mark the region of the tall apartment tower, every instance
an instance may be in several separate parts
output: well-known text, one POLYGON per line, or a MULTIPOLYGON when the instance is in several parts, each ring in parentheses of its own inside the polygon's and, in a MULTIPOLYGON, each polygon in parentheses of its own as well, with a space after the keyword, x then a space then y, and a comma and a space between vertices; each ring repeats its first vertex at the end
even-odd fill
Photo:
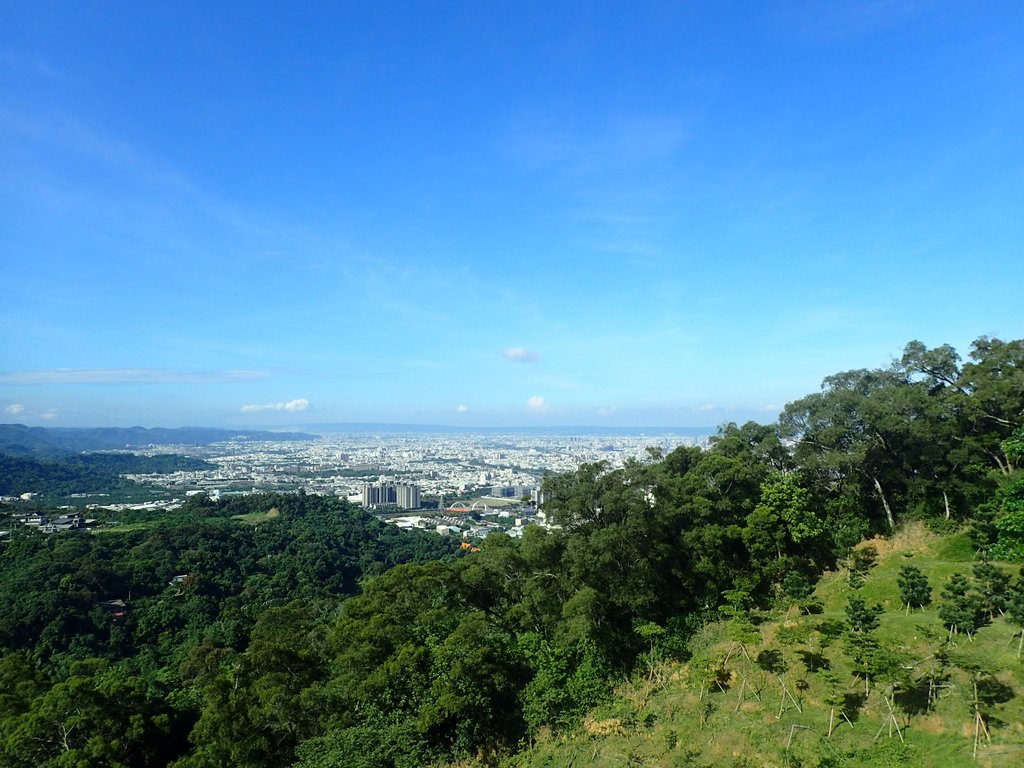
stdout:
POLYGON ((406 483, 400 482, 395 484, 396 498, 396 502, 399 507, 403 509, 418 509, 420 506, 420 491, 419 486, 411 483, 406 483))
POLYGON ((420 490, 417 484, 382 480, 376 483, 364 483, 362 488, 363 506, 368 509, 388 505, 395 505, 402 509, 418 509, 420 505, 420 490))

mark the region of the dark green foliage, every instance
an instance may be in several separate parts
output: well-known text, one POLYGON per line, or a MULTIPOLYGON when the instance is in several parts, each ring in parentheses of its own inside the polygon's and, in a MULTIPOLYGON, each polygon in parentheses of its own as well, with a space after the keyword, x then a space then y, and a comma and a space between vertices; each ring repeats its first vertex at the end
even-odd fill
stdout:
POLYGON ((589 709, 610 693, 610 666, 597 652, 593 644, 583 643, 568 647, 549 643, 537 634, 528 633, 520 637, 519 644, 525 663, 532 672, 532 677, 520 694, 523 716, 528 729, 533 730, 545 725, 565 726, 573 723, 589 709))
POLYGON ((40 766, 85 766, 98 765, 147 767, 164 765, 183 747, 180 717, 164 701, 164 690, 103 661, 93 660, 73 664, 65 678, 32 699, 29 707, 0 723, 0 756, 4 765, 13 768, 36 768, 40 766))
POLYGON ((938 608, 939 617, 947 628, 951 637, 962 631, 969 635, 973 634, 981 624, 983 620, 982 607, 978 594, 972 590, 969 582, 961 573, 955 573, 941 592, 942 602, 938 608))
POLYGON ((431 642, 429 675, 431 683, 424 702, 418 712, 420 729, 427 735, 430 742, 458 755, 472 754, 496 741, 510 741, 521 733, 515 702, 527 672, 517 653, 511 636, 488 621, 482 613, 472 612, 462 617, 456 627, 444 640, 431 642))
POLYGON ((194 746, 181 765, 287 765, 298 742, 311 733, 318 716, 311 691, 326 673, 323 636, 336 599, 356 593, 365 574, 410 559, 433 559, 451 552, 453 546, 437 536, 405 534, 335 500, 299 496, 253 496, 219 503, 196 498, 166 521, 132 533, 23 535, 0 549, 0 648, 10 652, 0 658, 0 747, 4 765, 50 765, 58 754, 75 755, 63 764, 144 766, 165 764, 189 750, 188 733, 194 746), (230 516, 273 509, 280 513, 255 527, 231 521, 230 516), (77 701, 74 717, 59 717, 69 699, 77 701), (125 600, 124 608, 104 608, 103 602, 125 600))
POLYGON ((798 571, 790 571, 783 577, 782 586, 783 593, 797 604, 802 604, 809 598, 813 591, 814 586, 811 581, 805 574, 798 571))
POLYGON ((996 614, 1003 612, 1007 605, 1007 596, 1010 579, 1009 575, 993 563, 985 561, 974 564, 973 573, 975 588, 978 595, 978 602, 979 610, 991 620, 995 618, 996 614))
POLYGON ((878 553, 874 547, 870 546, 866 546, 855 550, 851 553, 850 560, 850 569, 862 576, 866 576, 877 563, 878 553))
POLYGON ((776 592, 785 591, 784 581, 789 576, 791 589, 795 584, 793 577, 799 577, 796 568, 808 567, 817 560, 828 559, 820 557, 824 541, 824 523, 812 509, 810 493, 800 485, 794 474, 774 474, 761 485, 759 502, 745 520, 743 539, 754 565, 765 581, 764 589, 776 592))
POLYGON ((158 474, 184 470, 195 470, 213 467, 205 461, 177 455, 142 456, 131 454, 92 454, 65 456, 49 459, 23 458, 0 454, 0 495, 19 495, 23 493, 39 493, 45 498, 54 499, 66 497, 74 493, 97 494, 114 492, 139 491, 145 488, 120 476, 123 474, 158 474))
POLYGON ((19 715, 29 710, 35 697, 45 689, 45 680, 35 667, 23 655, 11 652, 0 655, 0 721, 19 715))
POLYGON ((323 638, 324 630, 316 603, 296 602, 263 612, 252 629, 247 647, 243 653, 226 652, 219 671, 209 678, 197 681, 202 703, 201 714, 190 737, 197 749, 183 762, 183 766, 217 766, 226 764, 243 768, 266 765, 282 765, 291 761, 296 747, 302 739, 313 735, 314 711, 309 705, 312 686, 324 675, 323 638))
POLYGON ((993 499, 990 512, 988 531, 993 555, 1002 559, 1024 561, 1024 476, 1015 476, 1012 480, 1003 485, 993 499))
POLYGON ((851 592, 846 610, 850 633, 861 635, 873 632, 879 625, 879 618, 884 611, 881 605, 875 604, 869 605, 862 596, 851 592))
POLYGON ((1024 649, 1024 568, 1022 568, 1018 577, 1008 592, 1007 609, 1008 614, 1011 620, 1016 627, 1020 628, 1020 641, 1018 645, 1018 659, 1024 649))
POLYGON ((1022 568, 1017 578, 1008 592, 1008 613, 1018 625, 1024 627, 1024 568, 1022 568))
POLYGON ((428 764, 435 754, 423 736, 412 721, 397 720, 382 713, 374 712, 367 714, 359 724, 344 728, 331 729, 302 743, 298 751, 295 768, 419 768, 428 764))
POLYGON ((929 605, 932 599, 931 588, 926 576, 915 566, 909 564, 902 566, 897 577, 897 583, 900 591, 901 601, 909 608, 919 608, 929 605))
POLYGON ((0 452, 12 455, 31 456, 59 456, 90 451, 123 450, 127 446, 174 445, 202 445, 229 440, 262 442, 312 440, 317 436, 308 434, 247 430, 243 433, 234 430, 190 427, 180 428, 56 428, 28 427, 18 424, 0 424, 0 452))
POLYGON ((135 484, 118 476, 117 472, 103 466, 84 463, 79 459, 40 460, 28 458, 19 458, 0 454, 0 495, 19 495, 25 493, 40 493, 50 498, 64 497, 72 493, 101 493, 128 488, 135 484))

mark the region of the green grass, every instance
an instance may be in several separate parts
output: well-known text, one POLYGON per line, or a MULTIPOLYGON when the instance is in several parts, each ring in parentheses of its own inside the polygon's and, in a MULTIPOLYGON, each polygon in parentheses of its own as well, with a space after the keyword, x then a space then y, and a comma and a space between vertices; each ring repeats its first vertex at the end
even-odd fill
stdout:
POLYGON ((151 528, 160 524, 160 520, 150 520, 146 521, 134 522, 121 524, 100 526, 92 529, 92 533, 99 535, 102 534, 110 534, 123 533, 151 528))
POLYGON ((232 519, 248 525, 256 525, 266 521, 275 519, 280 516, 280 512, 278 508, 274 507, 264 512, 260 511, 237 515, 232 516, 232 519))
POLYGON ((690 642, 693 656, 686 664, 668 663, 657 669, 653 680, 644 675, 622 686, 612 701, 590 713, 581 728, 563 735, 542 734, 533 745, 501 763, 509 768, 539 768, 543 766, 754 766, 758 768, 804 766, 959 768, 1024 766, 1024 665, 1017 657, 1016 629, 1001 616, 970 639, 962 636, 949 645, 935 605, 908 613, 901 604, 895 577, 904 563, 914 563, 929 579, 937 602, 942 585, 955 571, 970 576, 973 549, 964 535, 941 537, 911 525, 890 539, 870 542, 880 556, 860 591, 867 600, 886 607, 876 637, 890 648, 915 684, 898 691, 896 719, 904 740, 889 723, 885 682, 875 681, 864 699, 864 681, 855 675, 842 639, 830 637, 829 628, 846 619, 845 609, 850 588, 846 570, 826 574, 815 591, 824 611, 810 616, 792 610, 770 616, 758 627, 759 639, 746 645, 746 656, 721 624, 710 625, 690 642), (853 725, 842 719, 829 736, 828 684, 822 672, 807 668, 814 657, 830 666, 850 704, 845 709, 853 725), (991 736, 974 757, 974 684, 969 668, 983 669, 982 708, 991 736), (937 699, 927 706, 926 670, 939 664, 943 650, 950 658, 937 699), (784 667, 780 676, 800 707, 783 691, 779 675, 758 665, 760 652, 774 651, 784 667), (701 669, 717 662, 723 667, 722 687, 701 685, 701 669))
POLYGON ((941 540, 937 549, 936 556, 943 560, 953 562, 970 562, 974 560, 976 555, 976 547, 965 532, 944 538, 941 540))

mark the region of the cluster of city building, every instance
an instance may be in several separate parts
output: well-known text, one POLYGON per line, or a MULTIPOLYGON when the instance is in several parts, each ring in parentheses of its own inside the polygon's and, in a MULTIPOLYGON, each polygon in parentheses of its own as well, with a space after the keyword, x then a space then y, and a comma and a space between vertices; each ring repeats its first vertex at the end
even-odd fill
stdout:
POLYGON ((362 486, 361 503, 367 509, 375 509, 391 507, 408 510, 419 509, 421 505, 420 490, 419 486, 413 483, 397 481, 380 480, 374 483, 365 482, 362 486))
POLYGON ((573 471, 585 463, 604 461, 612 468, 622 466, 628 459, 645 460, 651 447, 667 452, 681 444, 702 445, 707 438, 698 434, 566 435, 517 434, 349 432, 323 435, 315 441, 289 442, 225 442, 203 447, 181 446, 161 447, 160 452, 175 452, 203 458, 215 465, 215 469, 129 477, 178 491, 195 489, 220 492, 294 490, 347 497, 361 503, 365 484, 385 480, 418 485, 422 500, 488 495, 522 497, 524 489, 538 488, 545 475, 573 471))
POLYGON ((325 435, 313 441, 252 443, 239 441, 202 446, 163 446, 142 452, 183 454, 205 459, 213 468, 160 474, 127 475, 131 479, 165 489, 168 498, 141 504, 120 504, 116 498, 101 504, 108 508, 173 508, 186 496, 201 492, 216 497, 221 495, 302 490, 309 493, 344 497, 401 526, 429 529, 476 539, 499 529, 518 536, 525 525, 544 522, 540 492, 545 475, 577 470, 580 465, 600 461, 615 469, 630 460, 646 460, 652 449, 665 453, 680 445, 703 445, 708 437, 692 432, 685 434, 571 435, 458 433, 349 432, 325 435))

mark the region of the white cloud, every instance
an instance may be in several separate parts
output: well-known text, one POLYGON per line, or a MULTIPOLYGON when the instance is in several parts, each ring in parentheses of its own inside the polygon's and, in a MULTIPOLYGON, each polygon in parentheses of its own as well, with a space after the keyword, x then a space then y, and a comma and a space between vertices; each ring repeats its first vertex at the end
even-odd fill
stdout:
POLYGON ((225 383, 265 378, 270 374, 266 371, 234 370, 195 372, 148 368, 114 369, 91 368, 87 369, 61 368, 48 370, 14 371, 0 372, 0 383, 26 385, 49 384, 101 384, 124 383, 225 383))
POLYGON ((57 409, 52 408, 39 414, 39 418, 46 420, 52 420, 58 418, 58 413, 57 409))
POLYGON ((469 406, 462 404, 458 404, 455 410, 459 413, 468 413, 470 410, 469 406))
POLYGON ((702 405, 697 409, 700 411, 707 411, 716 410, 717 406, 711 403, 702 405))
POLYGON ((515 362, 534 362, 539 360, 540 356, 536 353, 528 350, 523 347, 508 347, 503 350, 502 357, 507 360, 515 362))
POLYGON ((25 407, 23 404, 16 403, 12 403, 5 408, 6 413, 13 415, 17 415, 24 411, 25 407))
POLYGON ((526 404, 529 409, 536 411, 544 410, 547 406, 546 399, 542 396, 536 395, 531 397, 527 400, 526 404))
POLYGON ((602 417, 607 417, 612 415, 616 413, 618 409, 614 406, 607 407, 602 407, 597 410, 597 416, 602 417))
POLYGON ((307 410, 310 406, 310 402, 304 398, 299 398, 286 402, 282 402, 259 404, 248 404, 241 407, 241 412, 283 411, 290 412, 299 412, 307 410))

